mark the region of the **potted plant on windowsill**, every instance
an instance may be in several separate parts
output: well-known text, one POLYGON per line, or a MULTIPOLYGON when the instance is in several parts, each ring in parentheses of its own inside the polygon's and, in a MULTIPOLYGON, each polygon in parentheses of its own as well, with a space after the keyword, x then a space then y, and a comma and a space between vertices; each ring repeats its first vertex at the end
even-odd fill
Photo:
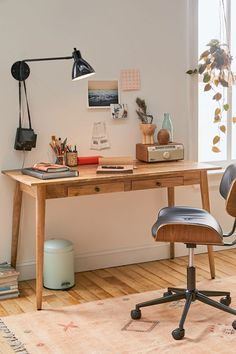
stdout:
POLYGON ((156 124, 153 124, 153 116, 149 114, 147 114, 147 106, 145 100, 138 97, 136 99, 136 103, 138 107, 139 108, 135 110, 138 116, 138 119, 142 122, 140 123, 140 127, 142 134, 142 144, 154 144, 154 133, 156 128, 156 124))
MULTIPOLYGON (((187 74, 195 74, 197 73, 201 75, 204 85, 204 92, 212 91, 212 99, 215 101, 216 105, 213 116, 213 123, 217 125, 218 129, 218 133, 212 139, 212 151, 216 153, 220 153, 220 142, 222 138, 226 131, 226 126, 223 117, 230 110, 229 104, 225 100, 224 96, 221 92, 223 88, 228 89, 234 82, 234 76, 231 70, 231 64, 232 58, 227 44, 222 44, 218 39, 212 39, 207 45, 209 48, 203 52, 200 56, 198 69, 190 70, 187 71, 187 74)), ((236 117, 231 118, 234 124, 236 121, 236 117)))

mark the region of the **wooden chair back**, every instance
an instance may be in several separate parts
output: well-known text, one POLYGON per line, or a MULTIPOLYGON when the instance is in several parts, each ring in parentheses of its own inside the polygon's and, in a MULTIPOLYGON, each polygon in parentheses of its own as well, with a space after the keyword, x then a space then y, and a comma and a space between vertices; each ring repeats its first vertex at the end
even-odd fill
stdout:
POLYGON ((231 185, 230 189, 227 196, 226 203, 226 210, 228 214, 234 217, 236 217, 236 180, 235 178, 231 185))

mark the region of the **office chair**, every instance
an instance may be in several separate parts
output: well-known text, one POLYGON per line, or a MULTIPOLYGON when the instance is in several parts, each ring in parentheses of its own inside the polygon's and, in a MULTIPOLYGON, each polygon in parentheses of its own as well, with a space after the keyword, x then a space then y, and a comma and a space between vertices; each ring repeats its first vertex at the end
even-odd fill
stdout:
MULTIPOLYGON (((228 234, 224 234, 219 224, 211 214, 202 209, 187 207, 167 207, 160 210, 157 220, 152 228, 152 234, 155 241, 168 242, 181 242, 185 244, 189 251, 187 271, 187 288, 175 288, 169 287, 162 297, 157 299, 140 303, 131 311, 131 319, 141 319, 141 312, 140 308, 179 300, 186 299, 182 315, 179 323, 179 327, 172 331, 172 335, 175 340, 179 340, 183 338, 185 334, 184 325, 188 311, 192 302, 198 300, 206 304, 229 313, 236 315, 236 310, 229 307, 231 301, 230 292, 224 291, 210 291, 206 290, 200 291, 196 288, 196 282, 194 262, 194 249, 198 245, 216 245, 231 246, 236 244, 236 240, 231 243, 223 243, 223 237, 229 237, 234 233, 236 226, 236 164, 231 164, 225 171, 220 184, 220 193, 226 201, 226 209, 227 213, 235 218, 232 230, 228 234), (209 298, 217 296, 221 297, 219 302, 209 298)), ((236 319, 231 324, 236 331, 236 319)))

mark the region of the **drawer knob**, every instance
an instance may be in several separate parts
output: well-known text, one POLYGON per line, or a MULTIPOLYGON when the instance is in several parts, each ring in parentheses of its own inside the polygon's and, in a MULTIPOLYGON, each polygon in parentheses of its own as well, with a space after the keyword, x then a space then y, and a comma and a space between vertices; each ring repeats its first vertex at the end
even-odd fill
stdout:
POLYGON ((157 186, 161 186, 161 182, 158 182, 157 180, 156 185, 157 186))
POLYGON ((100 188, 97 186, 96 185, 95 190, 96 192, 100 192, 100 188))

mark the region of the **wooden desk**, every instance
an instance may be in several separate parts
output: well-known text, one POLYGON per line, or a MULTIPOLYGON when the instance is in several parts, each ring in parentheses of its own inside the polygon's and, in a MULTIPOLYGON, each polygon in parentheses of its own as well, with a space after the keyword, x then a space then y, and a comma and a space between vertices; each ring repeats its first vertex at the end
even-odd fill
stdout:
MULTIPOLYGON (((16 267, 18 237, 19 231, 22 196, 22 191, 35 198, 36 210, 36 293, 37 309, 42 309, 43 269, 45 226, 45 221, 46 199, 70 197, 85 195, 118 192, 125 191, 123 192, 166 187, 168 192, 168 206, 174 206, 174 187, 179 186, 199 184, 201 191, 202 208, 210 211, 207 172, 218 168, 213 166, 189 161, 179 161, 175 162, 153 163, 152 164, 137 162, 136 167, 133 174, 96 174, 96 165, 79 166, 79 177, 57 179, 44 181, 30 176, 22 175, 20 170, 1 171, 7 176, 16 181, 15 191, 13 205, 12 243, 11 254, 11 264, 16 267)), ((212 246, 208 246, 208 253, 211 275, 213 279, 215 276, 215 271, 213 251, 212 246)), ((170 253, 170 257, 174 259, 174 245, 171 243, 170 253)))

